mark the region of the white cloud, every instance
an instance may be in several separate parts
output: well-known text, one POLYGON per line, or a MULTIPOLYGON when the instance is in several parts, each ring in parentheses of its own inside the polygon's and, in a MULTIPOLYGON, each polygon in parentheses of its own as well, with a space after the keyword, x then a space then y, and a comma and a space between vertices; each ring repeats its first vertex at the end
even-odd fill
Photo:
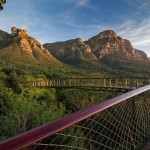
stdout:
POLYGON ((79 6, 79 7, 87 5, 88 1, 89 0, 76 0, 77 6, 79 6))
POLYGON ((119 35, 123 37, 124 38, 129 39, 134 47, 138 49, 140 49, 144 51, 150 56, 150 18, 147 18, 143 19, 139 24, 137 21, 133 20, 128 20, 126 21, 122 24, 117 27, 115 27, 115 28, 119 35))
MULTIPOLYGON (((148 0, 121 0, 123 1, 129 5, 135 7, 140 11, 147 10, 149 10, 150 6, 150 1, 148 0)), ((142 12, 137 12, 140 13, 142 12)))
POLYGON ((72 3, 74 6, 74 3, 76 7, 83 7, 88 6, 90 0, 63 0, 68 3, 72 3))

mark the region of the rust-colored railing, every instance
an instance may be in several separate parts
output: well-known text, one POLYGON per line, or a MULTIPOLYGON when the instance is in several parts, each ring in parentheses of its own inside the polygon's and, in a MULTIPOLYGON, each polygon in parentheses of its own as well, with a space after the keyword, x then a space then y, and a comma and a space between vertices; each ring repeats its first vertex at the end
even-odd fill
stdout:
POLYGON ((46 87, 55 88, 60 87, 65 88, 74 87, 83 88, 81 87, 98 88, 104 88, 119 89, 135 89, 135 88, 150 84, 150 78, 142 77, 121 77, 119 78, 68 78, 58 79, 42 80, 30 82, 23 83, 23 86, 28 87, 46 87))
POLYGON ((60 119, 37 128, 12 138, 5 141, 0 144, 0 150, 17 150, 21 149, 30 150, 63 150, 61 149, 70 150, 141 150, 144 145, 150 140, 150 85, 148 85, 132 91, 110 99, 102 102, 96 105, 72 114, 60 119))

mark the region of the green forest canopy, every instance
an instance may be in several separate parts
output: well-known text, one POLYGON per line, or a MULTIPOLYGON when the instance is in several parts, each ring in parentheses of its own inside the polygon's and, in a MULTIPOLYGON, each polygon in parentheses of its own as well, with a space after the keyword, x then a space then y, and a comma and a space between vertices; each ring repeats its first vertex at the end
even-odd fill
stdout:
POLYGON ((0 10, 4 9, 3 8, 2 4, 3 6, 6 2, 6 0, 0 0, 0 10))

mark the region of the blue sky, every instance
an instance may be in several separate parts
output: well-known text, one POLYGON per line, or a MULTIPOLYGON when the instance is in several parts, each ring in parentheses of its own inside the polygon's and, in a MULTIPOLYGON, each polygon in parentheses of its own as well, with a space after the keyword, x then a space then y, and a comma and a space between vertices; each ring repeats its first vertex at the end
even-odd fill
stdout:
POLYGON ((113 30, 120 36, 131 41, 133 46, 136 48, 145 51, 150 57, 150 0, 24 0, 7 0, 7 4, 4 6, 4 10, 0 12, 0 29, 1 29, 10 33, 10 28, 13 26, 29 30, 29 34, 41 42, 41 43, 61 41, 72 39, 80 37, 86 40, 91 37, 105 30, 109 29, 113 30))

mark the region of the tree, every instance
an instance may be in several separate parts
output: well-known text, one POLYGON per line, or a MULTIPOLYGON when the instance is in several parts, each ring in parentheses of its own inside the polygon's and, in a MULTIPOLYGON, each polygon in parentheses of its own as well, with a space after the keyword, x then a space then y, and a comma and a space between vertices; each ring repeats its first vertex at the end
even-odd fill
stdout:
POLYGON ((3 6, 6 2, 6 0, 0 0, 0 10, 4 9, 3 8, 2 4, 3 6))
POLYGON ((46 123, 54 120, 60 118, 65 115, 66 110, 64 106, 62 104, 59 109, 57 106, 57 103, 55 95, 55 91, 51 89, 24 89, 22 93, 18 95, 14 93, 11 89, 5 88, 7 89, 0 89, 0 141, 24 132, 31 129, 39 126, 46 123))

